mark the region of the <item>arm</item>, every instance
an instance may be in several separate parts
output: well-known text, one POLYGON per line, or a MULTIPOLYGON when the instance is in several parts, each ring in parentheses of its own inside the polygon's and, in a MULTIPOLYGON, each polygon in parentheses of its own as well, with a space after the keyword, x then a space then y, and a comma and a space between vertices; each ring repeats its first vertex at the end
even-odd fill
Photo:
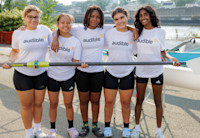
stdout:
MULTIPOLYGON (((164 50, 165 51, 161 51, 161 55, 165 58, 169 59, 171 61, 177 62, 173 65, 176 66, 180 66, 180 64, 176 58, 171 56, 164 50)), ((163 58, 162 59, 163 61, 163 58)))
POLYGON ((59 32, 57 28, 53 33, 52 36, 53 34, 53 39, 52 43, 51 48, 54 52, 58 52, 59 48, 59 41, 58 40, 59 32))
POLYGON ((13 49, 13 47, 9 55, 9 60, 5 62, 5 64, 1 67, 4 69, 9 69, 12 67, 7 64, 9 63, 14 63, 12 62, 16 61, 17 57, 18 59, 19 53, 19 49, 13 49))
POLYGON ((133 32, 133 40, 137 40, 139 36, 138 31, 137 29, 127 25, 127 29, 133 32))

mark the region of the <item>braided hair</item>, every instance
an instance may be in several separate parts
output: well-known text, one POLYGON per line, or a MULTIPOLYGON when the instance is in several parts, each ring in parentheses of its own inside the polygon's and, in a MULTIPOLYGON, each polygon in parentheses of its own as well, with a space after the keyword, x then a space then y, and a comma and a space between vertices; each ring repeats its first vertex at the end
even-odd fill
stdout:
POLYGON ((102 28, 103 28, 104 22, 104 14, 102 10, 99 6, 95 5, 91 6, 89 6, 86 11, 84 16, 83 25, 85 26, 85 30, 88 28, 91 16, 93 12, 93 11, 97 10, 100 16, 100 22, 97 27, 102 28))

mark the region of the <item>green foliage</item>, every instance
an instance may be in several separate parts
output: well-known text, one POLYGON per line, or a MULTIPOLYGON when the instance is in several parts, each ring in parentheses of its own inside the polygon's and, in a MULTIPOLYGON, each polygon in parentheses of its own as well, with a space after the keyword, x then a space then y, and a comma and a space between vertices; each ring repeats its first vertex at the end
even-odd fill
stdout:
POLYGON ((110 0, 95 0, 95 4, 101 7, 103 11, 106 10, 106 6, 109 4, 110 0))
POLYGON ((119 0, 120 2, 121 7, 122 6, 126 5, 131 1, 129 0, 119 0))
POLYGON ((116 3, 112 3, 111 9, 112 8, 113 9, 117 7, 119 5, 116 3))
POLYGON ((80 5, 82 13, 83 12, 85 12, 88 7, 95 4, 94 1, 89 0, 83 3, 81 3, 81 2, 76 4, 76 5, 80 5))
POLYGON ((10 10, 16 8, 20 10, 23 10, 25 6, 29 5, 28 4, 27 0, 1 0, 1 4, 2 6, 1 7, 1 11, 8 10, 10 10), (3 6, 2 4, 3 2, 4 4, 3 6))
POLYGON ((5 2, 3 8, 4 9, 11 10, 12 8, 12 2, 11 1, 13 0, 5 0, 5 2))
POLYGON ((25 6, 29 5, 28 4, 27 0, 15 0, 11 3, 13 3, 12 6, 12 8, 19 8, 17 9, 22 10, 26 7, 25 6))
POLYGON ((54 25, 56 21, 57 16, 56 18, 55 14, 56 12, 54 8, 56 6, 57 2, 54 0, 32 0, 31 2, 35 3, 35 5, 39 7, 42 12, 43 10, 42 18, 41 16, 41 21, 40 23, 45 25, 49 27, 51 29, 55 28, 54 27, 54 25))
POLYGON ((154 7, 154 8, 159 6, 158 2, 154 0, 136 0, 142 5, 149 5, 153 7, 154 7))
POLYGON ((84 12, 85 12, 88 7, 92 5, 97 5, 101 7, 103 9, 101 10, 106 10, 106 6, 108 6, 108 5, 110 1, 111 0, 88 0, 84 2, 77 2, 75 6, 77 7, 81 7, 81 11, 84 12))
POLYGON ((7 10, 4 10, 6 11, 0 13, 0 31, 12 31, 17 29, 21 26, 23 25, 23 19, 21 17, 22 11, 17 9, 17 8, 13 9, 11 11, 7 10))

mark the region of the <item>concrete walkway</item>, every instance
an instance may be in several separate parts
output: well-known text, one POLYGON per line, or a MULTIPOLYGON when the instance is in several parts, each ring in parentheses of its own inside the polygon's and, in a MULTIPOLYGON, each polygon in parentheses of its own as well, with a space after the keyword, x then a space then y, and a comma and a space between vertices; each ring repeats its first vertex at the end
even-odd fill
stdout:
MULTIPOLYGON (((166 138, 195 138, 200 137, 200 92, 198 91, 180 88, 172 86, 165 86, 166 96, 166 100, 162 125, 162 129, 166 138)), ((4 70, 0 67, 0 138, 25 138, 25 133, 20 113, 20 106, 17 94, 15 91, 12 80, 13 69, 8 70, 4 70)), ((149 103, 153 103, 152 93, 143 106, 143 110, 141 118, 141 138, 154 138, 155 136, 156 127, 155 106, 149 103)), ((66 131, 68 125, 64 107, 63 102, 62 94, 60 94, 60 102, 58 108, 57 123, 56 121, 57 129, 57 138, 69 137, 66 131)), ((114 138, 121 138, 121 134, 123 126, 123 122, 120 109, 121 108, 120 103, 116 103, 116 120, 112 119, 111 125, 113 128, 114 138)), ((74 125, 79 131, 82 126, 82 120, 79 107, 79 103, 78 94, 76 90, 75 92, 73 104, 74 108, 74 125)), ((43 104, 43 110, 44 108, 42 123, 42 130, 47 133, 50 125, 48 113, 49 105, 48 95, 46 94, 45 100, 43 104)), ((7 60, 10 50, 9 45, 0 45, 0 62, 3 62, 7 60)), ((101 101, 101 105, 99 117, 99 125, 102 130, 104 127, 104 97, 102 92, 101 101)), ((132 105, 132 109, 131 113, 134 114, 135 94, 135 89, 134 92, 131 104, 132 105)), ((89 115, 89 125, 91 126, 92 113, 91 112, 91 106, 90 104, 89 115)), ((130 120, 130 128, 132 129, 134 126, 133 115, 130 120)), ((91 133, 85 138, 94 138, 95 136, 91 133)), ((151 91, 151 87, 148 86, 147 92, 151 91)))

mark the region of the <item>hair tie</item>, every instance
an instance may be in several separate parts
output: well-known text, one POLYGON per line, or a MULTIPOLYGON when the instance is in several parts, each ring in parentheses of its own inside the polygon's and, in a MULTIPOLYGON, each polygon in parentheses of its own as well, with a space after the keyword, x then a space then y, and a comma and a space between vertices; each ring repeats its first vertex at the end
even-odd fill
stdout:
POLYGON ((34 64, 34 68, 37 69, 38 69, 38 60, 35 60, 34 64))

